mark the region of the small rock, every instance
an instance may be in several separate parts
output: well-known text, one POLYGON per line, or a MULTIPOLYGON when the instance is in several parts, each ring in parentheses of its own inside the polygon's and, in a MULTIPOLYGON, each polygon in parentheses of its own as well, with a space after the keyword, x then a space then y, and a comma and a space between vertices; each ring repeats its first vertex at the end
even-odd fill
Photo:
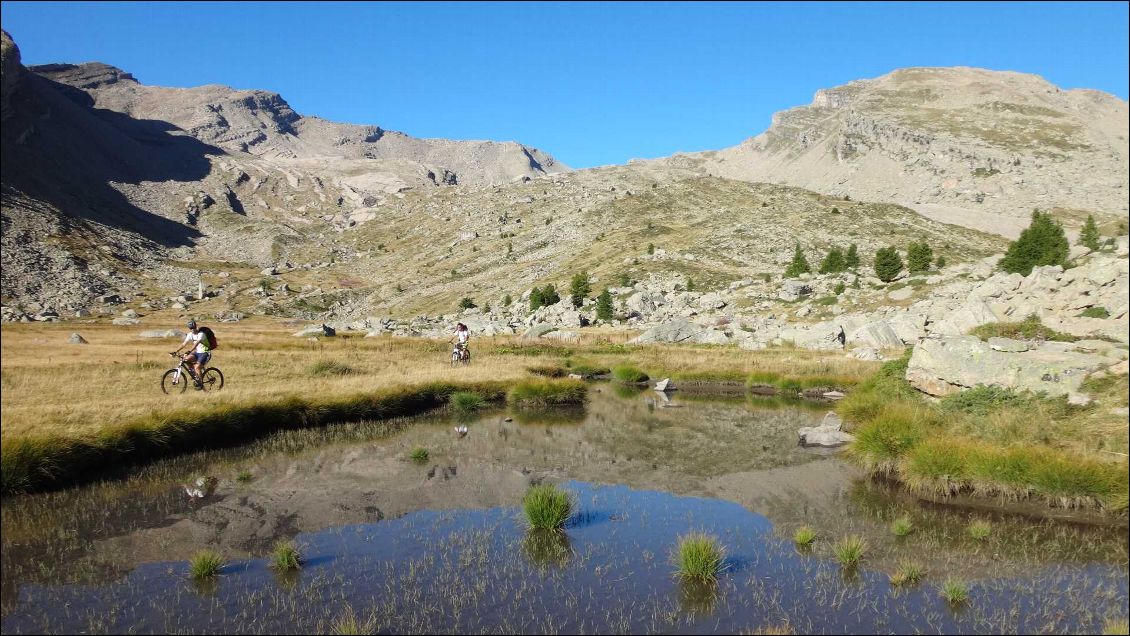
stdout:
POLYGON ((1093 399, 1089 395, 1077 392, 1071 392, 1067 394, 1067 400, 1068 404, 1078 406, 1086 406, 1092 403, 1093 399))
POLYGON ((83 338, 78 332, 72 333, 68 340, 68 343, 73 344, 88 344, 88 341, 83 338))

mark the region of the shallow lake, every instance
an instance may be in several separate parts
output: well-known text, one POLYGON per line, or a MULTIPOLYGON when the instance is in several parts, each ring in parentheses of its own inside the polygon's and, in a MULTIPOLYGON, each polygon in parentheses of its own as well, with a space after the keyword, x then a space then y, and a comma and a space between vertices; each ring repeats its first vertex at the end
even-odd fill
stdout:
POLYGON ((62 492, 6 499, 3 505, 2 632, 143 632, 504 632, 517 633, 740 632, 851 633, 1096 632, 1110 619, 1125 619, 1128 599, 1127 528, 922 503, 863 476, 834 453, 797 447, 796 428, 818 424, 829 405, 679 391, 670 397, 597 385, 585 410, 545 413, 493 410, 467 415, 444 412, 416 418, 279 433, 244 447, 175 458, 118 479, 62 492), (713 534, 726 549, 725 568, 716 585, 686 584, 674 576, 673 548, 689 531, 713 534), (537 482, 554 482, 573 494, 578 510, 561 534, 528 531, 519 506, 526 488, 537 482), (204 585, 189 578, 187 559, 207 547, 228 559, 220 575, 204 585), (305 562, 298 574, 279 574, 269 567, 271 548, 278 539, 294 539, 305 562), (834 543, 850 534, 863 537, 868 546, 858 567, 844 568, 834 558, 834 543), (909 561, 927 572, 919 584, 894 586, 888 576, 909 561), (970 595, 955 606, 938 592, 946 580, 962 582, 970 595), (184 487, 200 475, 215 478, 204 497, 188 497, 184 487), (791 534, 803 524, 819 534, 811 548, 797 548, 791 534), (967 530, 973 519, 990 522, 989 537, 975 540, 967 530), (897 538, 890 527, 899 517, 910 520, 913 532, 897 538), (428 460, 410 460, 414 448, 428 449, 428 460))

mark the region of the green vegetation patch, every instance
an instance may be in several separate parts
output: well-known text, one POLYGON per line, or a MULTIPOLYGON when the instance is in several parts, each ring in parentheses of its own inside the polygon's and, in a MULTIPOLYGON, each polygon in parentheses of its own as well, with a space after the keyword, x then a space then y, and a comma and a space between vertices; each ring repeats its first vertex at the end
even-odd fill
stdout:
POLYGON ((979 326, 970 331, 970 335, 976 336, 982 340, 986 340, 991 337, 999 337, 1023 340, 1045 340, 1067 342, 1074 342, 1080 339, 1069 334, 1058 332, 1044 325, 1038 316, 1033 314, 1018 322, 996 322, 979 326))
POLYGON ((692 533, 680 537, 675 550, 674 560, 677 568, 676 575, 684 579, 700 581, 714 581, 725 567, 725 550, 715 537, 702 533, 692 533))
POLYGON ((587 397, 587 385, 581 380, 531 380, 521 382, 512 387, 507 394, 507 401, 518 406, 549 407, 555 406, 578 405, 583 404, 587 397))
POLYGON ((358 371, 351 367, 340 362, 332 360, 323 360, 310 365, 307 369, 307 375, 314 377, 328 377, 350 375, 358 373, 358 371))
POLYGON ((564 490, 553 484, 541 484, 529 487, 523 498, 523 508, 528 522, 532 528, 543 530, 558 530, 562 528, 572 514, 575 506, 571 496, 564 490))
POLYGON ((649 377, 646 373, 639 369, 629 365, 620 365, 612 368, 612 375, 615 380, 625 383, 640 383, 648 381, 649 377))
POLYGON ((526 367, 527 372, 533 375, 552 378, 562 378, 569 374, 569 369, 559 365, 546 364, 548 365, 538 365, 526 367))

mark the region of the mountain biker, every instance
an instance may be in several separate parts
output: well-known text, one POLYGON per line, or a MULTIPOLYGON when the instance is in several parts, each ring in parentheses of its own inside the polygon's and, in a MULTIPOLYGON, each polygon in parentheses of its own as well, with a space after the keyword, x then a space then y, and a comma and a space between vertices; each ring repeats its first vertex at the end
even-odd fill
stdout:
POLYGON ((465 357, 469 339, 469 331, 466 325, 460 322, 456 326, 453 337, 448 342, 455 342, 455 348, 452 353, 457 353, 461 359, 465 357))
POLYGON ((198 326, 195 320, 189 320, 186 326, 190 330, 181 346, 172 353, 177 354, 187 345, 193 350, 185 356, 185 362, 189 363, 195 372, 194 382, 195 388, 200 391, 203 387, 201 381, 203 366, 210 361, 211 356, 208 339, 203 331, 198 326))

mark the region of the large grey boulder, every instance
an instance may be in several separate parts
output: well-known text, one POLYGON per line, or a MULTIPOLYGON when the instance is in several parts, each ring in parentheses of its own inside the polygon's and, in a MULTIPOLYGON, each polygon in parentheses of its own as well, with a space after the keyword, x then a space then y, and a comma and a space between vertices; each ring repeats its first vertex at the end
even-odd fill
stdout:
POLYGON ((525 340, 529 340, 536 339, 556 330, 556 327, 552 325, 542 323, 531 326, 526 331, 522 333, 521 338, 525 340))
POLYGON ((782 300, 790 302, 798 300, 812 293, 812 287, 804 281, 792 279, 786 279, 783 283, 780 291, 778 297, 782 300))
POLYGON ((864 325, 848 335, 847 344, 858 345, 880 349, 900 348, 905 345, 891 325, 885 321, 879 320, 864 325))
POLYGON ((908 365, 906 379, 917 389, 933 396, 944 396, 980 385, 993 386, 1020 391, 1046 392, 1050 397, 1076 392, 1086 375, 1109 363, 1109 358, 1070 350, 1055 343, 1022 352, 994 351, 989 345, 972 336, 927 338, 915 348, 908 365))
POLYGON ((171 329, 167 330, 150 330, 144 331, 139 334, 139 337, 146 338, 184 338, 186 334, 185 333, 175 329, 171 329))
POLYGON ((978 298, 970 298, 959 308, 949 313, 947 317, 934 325, 933 333, 949 336, 960 336, 979 326, 1000 320, 987 302, 978 298))
POLYGON ((68 340, 68 343, 73 344, 89 344, 78 332, 72 333, 68 340))
POLYGON ((703 331, 703 327, 691 323, 685 318, 677 318, 671 321, 652 328, 635 338, 632 342, 637 344, 656 343, 666 343, 695 342, 703 331))

